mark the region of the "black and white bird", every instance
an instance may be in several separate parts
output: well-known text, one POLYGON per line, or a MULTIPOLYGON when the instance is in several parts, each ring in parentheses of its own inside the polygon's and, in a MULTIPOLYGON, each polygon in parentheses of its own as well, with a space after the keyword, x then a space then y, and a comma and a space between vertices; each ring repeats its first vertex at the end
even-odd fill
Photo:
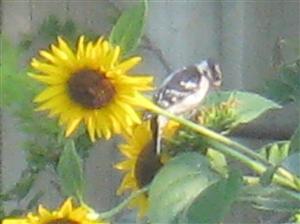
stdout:
MULTIPOLYGON (((170 74, 165 80, 154 96, 154 100, 156 104, 174 114, 179 115, 190 112, 197 108, 212 87, 219 87, 222 82, 222 73, 219 65, 213 59, 207 59, 197 64, 185 67, 170 74)), ((164 127, 168 124, 168 119, 166 117, 160 115, 154 118, 152 127, 153 135, 155 143, 156 153, 160 155, 161 147, 161 140, 164 127)))

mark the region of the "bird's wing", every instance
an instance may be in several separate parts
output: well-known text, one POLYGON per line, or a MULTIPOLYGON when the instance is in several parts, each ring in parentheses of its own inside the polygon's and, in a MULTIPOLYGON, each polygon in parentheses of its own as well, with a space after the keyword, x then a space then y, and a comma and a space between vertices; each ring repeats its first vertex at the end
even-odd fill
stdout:
POLYGON ((170 76, 159 89, 157 93, 156 93, 154 97, 154 101, 160 106, 164 108, 172 107, 171 106, 178 103, 187 97, 195 92, 199 89, 198 87, 201 79, 201 75, 195 67, 191 66, 175 72, 170 75, 170 76))

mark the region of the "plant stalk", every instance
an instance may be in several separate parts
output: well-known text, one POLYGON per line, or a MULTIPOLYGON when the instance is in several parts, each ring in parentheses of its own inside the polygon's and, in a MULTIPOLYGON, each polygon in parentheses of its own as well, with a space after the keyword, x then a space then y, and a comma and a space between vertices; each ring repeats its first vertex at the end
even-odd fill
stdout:
MULTIPOLYGON (((180 123, 188 127, 204 136, 208 137, 211 140, 210 143, 219 149, 223 153, 232 157, 240 161, 259 174, 263 174, 269 167, 273 167, 273 165, 263 157, 255 152, 255 151, 222 135, 215 132, 204 127, 194 123, 181 117, 179 117, 169 112, 158 107, 155 108, 156 113, 162 115, 180 123)), ((299 180, 296 176, 292 174, 287 170, 282 167, 279 167, 274 175, 274 182, 291 188, 295 190, 300 191, 299 186, 295 185, 299 180)))
POLYGON ((112 209, 108 211, 97 214, 99 215, 99 219, 109 219, 117 214, 123 210, 131 200, 135 198, 145 192, 149 190, 149 187, 147 186, 139 190, 134 192, 127 198, 118 205, 112 209))

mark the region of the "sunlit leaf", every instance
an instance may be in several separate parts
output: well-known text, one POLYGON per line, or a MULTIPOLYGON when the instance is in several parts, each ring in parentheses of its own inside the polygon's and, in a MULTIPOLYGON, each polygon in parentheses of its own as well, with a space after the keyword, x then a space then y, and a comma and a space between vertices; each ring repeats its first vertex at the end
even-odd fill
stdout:
POLYGON ((207 151, 206 155, 210 162, 211 163, 211 167, 221 174, 226 175, 228 172, 228 170, 226 158, 222 153, 216 150, 209 148, 207 151))
POLYGON ((113 28, 109 38, 111 42, 120 46, 122 50, 122 53, 126 55, 128 53, 136 48, 141 38, 145 21, 147 12, 147 7, 148 3, 147 0, 140 0, 136 6, 130 8, 122 13, 116 24, 113 28))
POLYGON ((261 155, 274 165, 277 165, 281 164, 284 159, 288 157, 290 148, 290 141, 278 141, 280 142, 276 142, 268 144, 262 147, 259 152, 261 155))
POLYGON ((82 162, 76 151, 75 147, 74 142, 70 140, 71 141, 67 141, 63 152, 60 158, 57 169, 63 191, 67 196, 76 196, 80 198, 82 198, 84 189, 84 184, 83 171, 82 162))
POLYGON ((278 104, 257 94, 248 92, 237 91, 231 92, 233 91, 221 91, 210 94, 206 101, 204 105, 208 106, 217 104, 225 101, 229 99, 229 97, 233 97, 237 101, 236 110, 236 119, 235 121, 236 125, 240 124, 247 123, 255 119, 261 115, 265 112, 271 109, 277 109, 282 107, 278 104))
POLYGON ((149 218, 152 223, 172 223, 180 213, 196 199, 200 193, 219 180, 221 178, 209 168, 209 163, 206 158, 197 153, 182 153, 182 154, 174 158, 161 169, 154 179, 150 187, 149 196, 149 218))

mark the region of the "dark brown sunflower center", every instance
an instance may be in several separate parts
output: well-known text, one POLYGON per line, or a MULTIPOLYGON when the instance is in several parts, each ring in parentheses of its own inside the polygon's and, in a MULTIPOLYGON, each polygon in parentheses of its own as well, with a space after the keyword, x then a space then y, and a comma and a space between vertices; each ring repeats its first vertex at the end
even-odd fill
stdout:
POLYGON ((144 148, 139 155, 136 163, 135 170, 135 175, 137 183, 139 188, 141 188, 145 186, 151 182, 155 175, 162 166, 162 164, 158 155, 156 154, 153 141, 150 141, 144 148))
POLYGON ((115 91, 114 87, 110 81, 102 74, 93 70, 82 70, 77 72, 73 74, 68 84, 69 90, 70 95, 73 100, 85 107, 91 109, 97 109, 102 107, 108 104, 112 100, 114 95, 115 95, 115 91))
POLYGON ((58 219, 47 222, 44 224, 80 224, 79 222, 71 220, 64 218, 60 219, 58 219))

